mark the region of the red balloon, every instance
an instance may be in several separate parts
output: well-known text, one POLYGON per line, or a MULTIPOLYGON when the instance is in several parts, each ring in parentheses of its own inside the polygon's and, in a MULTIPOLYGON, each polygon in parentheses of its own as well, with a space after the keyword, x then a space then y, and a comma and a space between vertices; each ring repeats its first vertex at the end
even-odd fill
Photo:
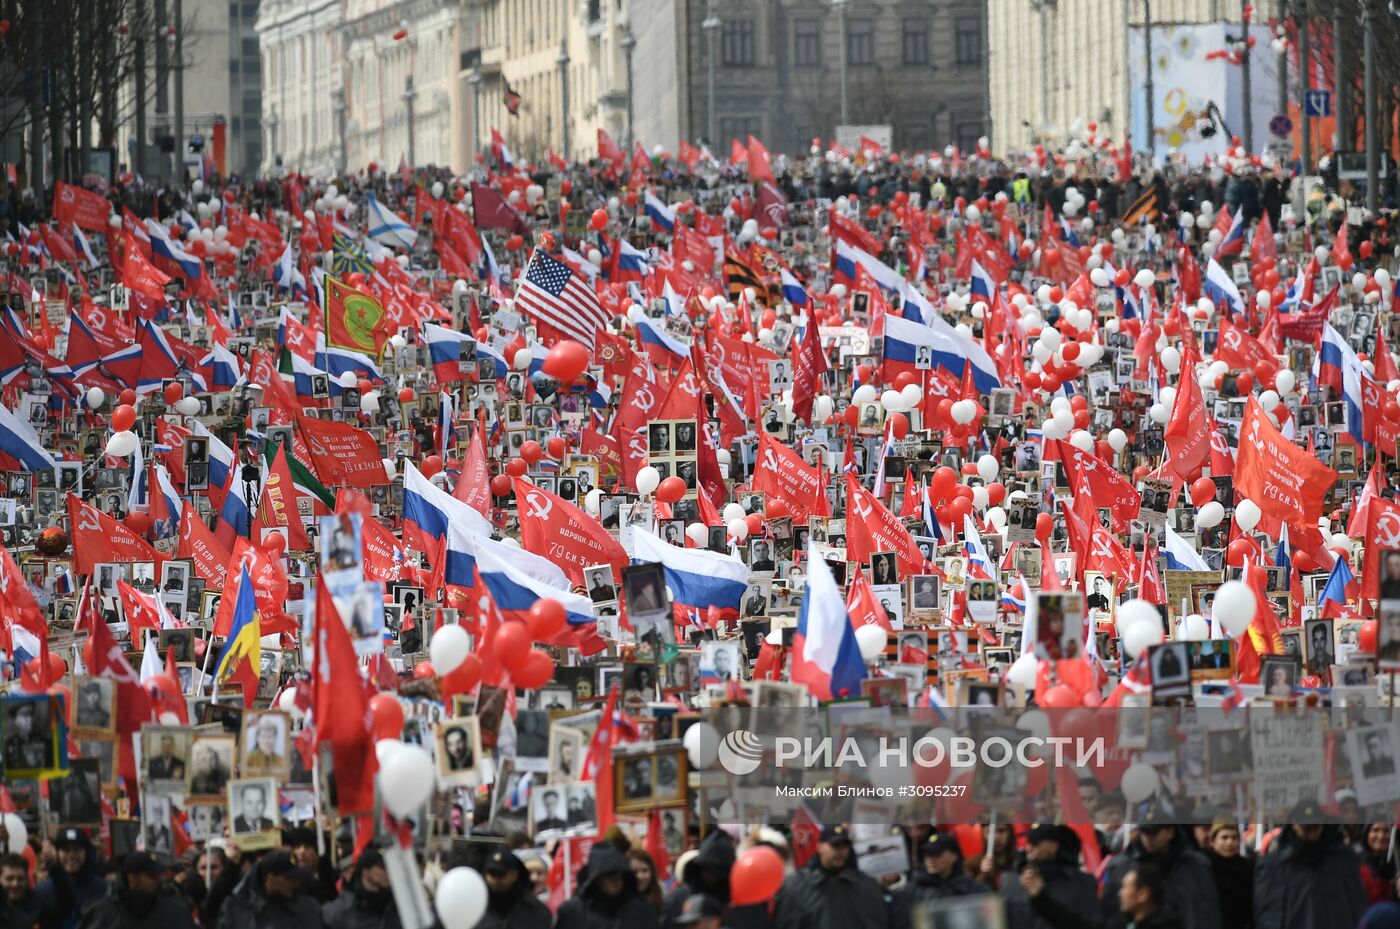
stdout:
POLYGON ((133 406, 127 403, 123 403, 114 410, 111 421, 114 431, 122 432, 130 430, 136 421, 136 412, 133 406))
POLYGON ((609 215, 605 209, 599 208, 594 211, 591 215, 589 225, 591 230, 597 232, 602 231, 607 225, 609 221, 609 215))
POLYGON ((740 854, 730 873, 730 903, 736 907, 768 901, 774 897, 782 884, 784 875, 784 862, 775 850, 767 846, 752 846, 740 854))
POLYGON ((955 524, 960 524, 966 516, 970 515, 972 507, 971 502, 964 497, 958 495, 948 506, 948 510, 955 524))
POLYGON ((551 458, 558 459, 562 458, 567 449, 567 445, 563 436, 551 436, 546 443, 547 450, 551 458))
POLYGON ((758 513, 748 514, 745 518, 746 524, 750 535, 755 536, 762 531, 763 515, 758 513))
POLYGON ((889 416, 891 430, 895 438, 902 440, 907 436, 909 429, 909 423, 903 413, 897 412, 892 412, 889 416))
POLYGON ((491 492, 498 497, 504 497, 509 495, 512 489, 512 482, 508 474, 497 474, 491 480, 490 484, 491 492))
POLYGON ((468 654, 459 665, 441 679, 444 691, 452 693, 465 693, 474 690, 482 678, 484 667, 479 657, 474 654, 468 654))
POLYGON ((131 511, 127 516, 125 520, 126 526, 139 535, 144 535, 151 528, 152 520, 148 513, 136 511, 131 511))
POLYGON ((531 645, 530 633, 526 624, 518 621, 506 621, 495 633, 492 643, 494 657, 509 670, 514 670, 525 660, 531 645))
POLYGON ((123 390, 119 395, 118 400, 120 405, 134 406, 137 396, 134 390, 128 388, 123 390))
POLYGON ((421 662, 414 666, 413 671, 413 677, 420 680, 432 678, 436 676, 436 672, 430 661, 421 662))
POLYGON ((535 689, 546 685, 553 678, 554 663, 549 654, 541 650, 532 648, 527 653, 524 658, 511 673, 512 682, 523 689, 535 689))
POLYGON ((1063 684, 1057 684, 1046 691, 1039 702, 1041 708, 1068 708, 1077 706, 1079 702, 1078 696, 1067 686, 1063 684))
POLYGON ((398 395, 399 401, 404 403, 412 401, 415 395, 413 389, 409 387, 404 387, 399 390, 398 395))
POLYGON ((1055 519, 1050 513, 1038 513, 1036 520, 1036 524, 1035 535, 1038 541, 1044 544, 1048 541, 1053 531, 1055 519))
POLYGON ((670 476, 661 481, 656 491, 657 500, 669 504, 675 503, 683 498, 687 490, 685 482, 682 478, 675 476, 670 476))
POLYGON ((262 541, 262 548, 266 551, 275 556, 280 556, 286 549, 287 545, 287 541, 284 535, 279 531, 272 531, 267 534, 262 541))
POLYGON ((169 405, 173 405, 183 398, 184 394, 184 390, 183 385, 176 381, 167 384, 164 390, 164 394, 165 402, 169 405))
POLYGON ((520 457, 530 464, 535 464, 543 458, 544 454, 544 450, 537 441, 529 440, 521 445, 520 452, 520 457))
POLYGON ((901 373, 895 378, 893 389, 902 391, 904 387, 918 383, 918 378, 911 372, 906 371, 901 373))
POLYGON ((526 473, 528 469, 528 463, 522 458, 514 458, 509 461, 506 466, 506 470, 508 474, 514 477, 523 477, 526 473))
POLYGON ((1243 567, 1247 559, 1253 553, 1253 546, 1248 539, 1241 538, 1235 540, 1229 544, 1226 554, 1228 564, 1235 567, 1243 567))
POLYGON ((784 500, 777 498, 771 498, 766 501, 765 508, 765 516, 769 519, 781 519, 791 515, 790 508, 784 500))
MULTIPOLYGON (((394 695, 387 693, 376 693, 369 700, 372 732, 376 741, 387 739, 397 739, 401 736, 404 723, 404 714, 401 704, 394 695)), ((423 663, 415 667, 415 677, 418 668, 430 664, 423 663)))
POLYGON ((1006 489, 1004 484, 995 481, 988 484, 986 487, 988 498, 988 502, 990 506, 999 506, 1005 498, 1006 494, 1006 489))
POLYGON ((1305 574, 1314 571, 1318 568, 1317 562, 1311 554, 1305 551, 1298 550, 1293 553, 1293 564, 1300 572, 1305 574))
POLYGON ((945 499, 950 496, 958 480, 957 472, 952 468, 945 465, 936 470, 931 481, 931 488, 938 497, 945 499))
POLYGON ((1378 637, 1378 620, 1367 620, 1362 623, 1358 635, 1358 652, 1375 656, 1378 637))
POLYGON ((541 598, 532 605, 527 615, 527 624, 535 641, 546 641, 558 633, 564 626, 567 620, 566 611, 560 602, 551 598, 541 598))
POLYGON ((1192 501, 1195 506, 1200 507, 1214 499, 1216 494, 1216 487, 1213 481, 1207 477, 1201 477, 1192 483, 1190 492, 1192 501))
POLYGON ((508 251, 517 251, 523 249, 525 242, 524 237, 519 234, 513 234, 507 238, 505 245, 508 251))
POLYGON ((430 478, 442 471, 443 465, 442 458, 437 454, 426 456, 422 461, 419 469, 425 478, 430 478))
POLYGON ((555 235, 551 232, 546 231, 539 234, 539 242, 542 248, 548 251, 553 251, 557 246, 557 240, 555 235))
POLYGON ((590 362, 590 351, 578 342, 566 340, 555 345, 548 353, 542 367, 543 372, 563 382, 571 382, 584 372, 590 362))
POLYGON ((1240 374, 1236 379, 1236 383, 1240 396, 1248 396, 1252 391, 1255 380, 1251 372, 1246 371, 1240 374))

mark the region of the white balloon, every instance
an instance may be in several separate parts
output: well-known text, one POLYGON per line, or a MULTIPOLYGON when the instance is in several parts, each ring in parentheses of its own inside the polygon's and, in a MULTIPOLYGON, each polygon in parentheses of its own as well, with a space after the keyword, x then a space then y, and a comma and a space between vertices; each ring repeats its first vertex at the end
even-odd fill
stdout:
POLYGON ((917 384, 908 384, 900 391, 905 410, 911 410, 919 403, 923 395, 923 389, 917 384))
POLYGON ((708 537, 708 529, 703 523, 697 522, 693 522, 687 527, 686 532, 687 538, 698 547, 702 547, 706 544, 708 537))
POLYGON ((1259 401, 1262 408, 1266 411, 1272 411, 1280 404, 1280 397, 1278 393, 1273 390, 1266 390, 1260 396, 1259 401))
POLYGON ((445 929, 474 929, 484 916, 489 898, 488 889, 482 877, 476 870, 466 867, 456 867, 444 874, 438 882, 435 893, 435 909, 445 929))
POLYGON ((1117 428, 1113 428, 1109 433, 1107 437, 1108 442, 1115 452, 1120 452, 1128 445, 1128 438, 1124 430, 1117 428))
POLYGON ((717 760, 720 737, 718 732, 712 724, 703 721, 693 724, 686 730, 683 741, 691 767, 698 770, 708 769, 717 760))
POLYGON ((977 486, 972 488, 972 497, 974 508, 980 511, 985 509, 988 503, 989 497, 986 487, 982 486, 977 486))
POLYGON ((202 407, 201 401, 197 397, 189 396, 185 396, 175 403, 175 409, 179 414, 187 416, 193 416, 199 413, 202 407))
POLYGON ((1152 766, 1144 762, 1138 761, 1130 765, 1123 773, 1120 784, 1120 791, 1129 803, 1141 803, 1155 794, 1159 788, 1160 780, 1156 771, 1152 766))
POLYGON ((999 506, 989 508, 986 512, 986 519, 991 524, 999 531, 1006 527, 1007 515, 1005 510, 999 506))
POLYGON ((533 351, 527 346, 517 350, 512 360, 514 369, 523 370, 528 368, 533 358, 533 351))
POLYGON ((599 514, 603 494, 601 488, 594 488, 588 492, 585 498, 585 508, 588 513, 595 516, 599 514))
POLYGON ((1217 589, 1213 607, 1213 614, 1228 634, 1233 638, 1237 638, 1247 630, 1255 614, 1256 604, 1254 591, 1246 584, 1236 579, 1224 583, 1217 589))
POLYGON ((1251 500, 1244 499, 1235 508, 1235 522, 1243 532, 1252 531, 1258 523, 1262 514, 1259 506, 1251 500))
POLYGON ((1155 280, 1155 276, 1151 270, 1145 268, 1138 271, 1134 278, 1134 282, 1139 289, 1146 289, 1152 286, 1155 280))
POLYGON ((902 394, 898 391, 891 389, 885 391, 881 394, 880 401, 883 408, 889 413, 900 412, 905 408, 902 394))
POLYGON ((1184 619, 1182 627, 1182 638, 1193 641, 1202 641, 1209 638, 1209 624, 1204 617, 1198 614, 1191 614, 1184 619))
POLYGON ((1051 328, 1045 328, 1040 335, 1040 341, 1044 343, 1046 347, 1053 351, 1060 347, 1061 341, 1061 336, 1058 330, 1051 328))
POLYGON ((8 837, 5 851, 11 854, 20 854, 27 844, 28 835, 27 828, 22 818, 15 813, 4 813, 3 820, 8 837))
POLYGON ((1162 641, 1163 629, 1160 614, 1156 607, 1144 600, 1133 599, 1119 606, 1116 617, 1123 649, 1129 657, 1136 657, 1145 649, 1162 641))
POLYGON ((742 541, 749 535, 749 529, 746 519, 733 519, 728 521, 727 525, 728 533, 737 541, 742 541))
POLYGON ((965 425, 972 422, 976 415, 977 407, 975 402, 967 399, 957 401, 952 405, 951 412, 953 418, 956 424, 965 425))
POLYGON ((644 496, 653 493, 659 485, 661 479, 658 469, 648 464, 637 471, 635 482, 638 493, 644 496))
POLYGON ((1149 416, 1155 423, 1164 424, 1170 419, 1170 409, 1160 402, 1152 404, 1149 409, 1149 416))
POLYGON ((1094 447, 1094 440, 1092 435, 1087 430, 1075 430, 1071 435, 1069 441, 1074 447, 1086 452, 1092 452, 1094 447))
POLYGON ((1179 350, 1173 346, 1169 346, 1161 351, 1160 358, 1163 365, 1169 373, 1175 374, 1180 370, 1181 364, 1181 355, 1179 350))
POLYGON ((875 387, 869 384, 863 384, 852 394, 852 402, 856 404, 860 404, 872 402, 876 399, 877 395, 875 387))
MULTIPOLYGON (((279 694, 277 701, 277 705, 278 709, 295 718, 299 718, 302 714, 301 710, 296 704, 297 691, 293 687, 288 687, 279 694)), ((178 716, 175 723, 178 725, 178 716)))
POLYGON ((737 503, 731 503, 726 505, 722 513, 722 518, 728 523, 736 519, 744 519, 746 515, 743 506, 737 503))
POLYGON ((454 623, 444 625, 433 633, 430 645, 430 658, 433 668, 439 676, 451 673, 460 665, 470 652, 471 646, 470 636, 463 627, 454 623))
POLYGON ((1067 410, 1060 410, 1053 415, 1053 419, 1055 423, 1058 435, 1062 437, 1068 436, 1074 425, 1074 418, 1073 413, 1067 410))
POLYGON ((985 481, 990 482, 995 480, 999 472, 999 463, 997 459, 989 454, 984 454, 978 459, 976 467, 978 475, 985 481))
POLYGON ((867 624, 856 630, 856 637, 859 649, 863 659, 867 662, 871 662, 883 652, 887 643, 887 636, 885 630, 877 624, 867 624))
POLYGON ((1275 377, 1275 387, 1279 393, 1285 395, 1291 393, 1296 385, 1296 377, 1294 373, 1291 369, 1283 369, 1278 372, 1275 377))
POLYGON ((1039 661, 1033 653, 1027 653, 1018 657, 1007 671, 1005 676, 1008 681, 1021 687, 1029 689, 1035 686, 1039 661))
POLYGON ((100 408, 105 401, 105 395, 101 388, 93 387, 86 392, 85 398, 89 409, 96 410, 100 408))
POLYGON ((358 378, 355 371, 346 371, 339 377, 338 382, 339 386, 346 389, 350 389, 355 388, 358 382, 358 378))
POLYGON ((1107 271, 1101 267, 1095 267, 1090 274, 1090 279, 1094 286, 1101 288, 1107 288, 1111 282, 1107 271))
POLYGON ((372 415, 379 412, 380 408, 379 400, 373 391, 370 393, 362 396, 360 406, 362 412, 368 415, 372 415))
POLYGON ((382 461, 388 478, 392 481, 395 475, 397 466, 396 461, 390 458, 384 458, 382 461))
POLYGON ((128 457, 136 451, 139 441, 136 435, 129 431, 121 431, 113 434, 108 441, 105 451, 108 456, 123 458, 128 457))
POLYGON ((392 751, 387 760, 382 763, 379 774, 382 801, 394 816, 401 819, 417 811, 429 797, 435 788, 435 771, 432 759, 421 745, 405 744, 400 748, 392 751))
POLYGON ((814 421, 818 423, 825 422, 832 414, 834 407, 832 398, 826 395, 819 395, 814 399, 813 414, 814 421))
POLYGON ((1212 528, 1217 525, 1223 520, 1224 514, 1223 506, 1219 502, 1211 500, 1199 509, 1196 516, 1196 524, 1203 528, 1212 528))

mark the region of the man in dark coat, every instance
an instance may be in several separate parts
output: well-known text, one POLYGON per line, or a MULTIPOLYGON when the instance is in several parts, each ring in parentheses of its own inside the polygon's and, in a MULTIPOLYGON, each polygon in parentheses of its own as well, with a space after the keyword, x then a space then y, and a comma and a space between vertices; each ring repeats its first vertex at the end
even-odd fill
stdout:
POLYGON ((685 866, 682 881, 675 886, 667 896, 662 907, 661 922, 663 929, 672 929, 688 898, 697 894, 704 894, 727 904, 729 893, 729 876, 737 857, 733 841, 727 833, 715 828, 702 841, 695 855, 685 866))
POLYGON ((0 929, 32 929, 39 924, 40 908, 38 896, 30 886, 29 877, 29 862, 20 854, 6 854, 0 861, 0 913, 0 929))
POLYGON ((1165 878, 1166 888, 1163 905, 1179 914, 1184 929, 1221 929, 1220 910, 1213 871, 1209 862, 1186 830, 1165 822, 1165 815, 1155 807, 1150 807, 1137 828, 1137 834, 1121 854, 1111 861, 1105 875, 1102 897, 1104 917, 1111 917, 1119 911, 1118 889, 1123 876, 1132 865, 1141 862, 1150 862, 1156 865, 1165 878))
POLYGON ((1165 904, 1166 889, 1163 873, 1154 863, 1147 861, 1136 861, 1129 865, 1123 872, 1119 886, 1118 898, 1119 910, 1106 924, 1106 929, 1182 929, 1182 923, 1175 910, 1165 904))
POLYGON ((152 852, 134 851, 125 856, 121 869, 121 879, 114 894, 100 900, 84 911, 78 925, 80 929, 195 929, 188 902, 169 885, 161 883, 164 869, 152 852))
POLYGON ((894 891, 890 902, 892 927, 906 927, 912 925, 912 913, 923 904, 948 898, 993 893, 992 889, 972 877, 965 868, 960 848, 955 838, 946 834, 933 833, 919 846, 918 859, 911 871, 908 882, 901 888, 894 891))
POLYGON ((483 867, 483 876, 489 892, 487 910, 475 929, 549 929, 553 917, 547 906, 535 897, 529 872, 524 863, 511 851, 499 850, 492 853, 483 867))
POLYGON ((75 929, 82 911, 111 892, 111 886, 98 874, 96 851, 84 833, 72 827, 61 831, 54 842, 59 866, 49 868, 48 877, 36 886, 41 912, 41 923, 45 929, 75 929))
POLYGON ((1079 868, 1080 843, 1076 835, 1066 827, 1043 823, 1034 825, 1027 831, 1027 862, 1018 876, 1006 875, 1000 882, 1000 895, 1004 900, 1008 929, 1097 929, 1101 924, 1095 880, 1079 868))
POLYGON ((848 830, 842 825, 829 825, 822 829, 816 854, 805 867, 787 876, 777 896, 773 922, 775 929, 885 929, 890 918, 883 888, 871 877, 858 870, 848 830))
POLYGON ((656 909, 638 894, 636 879, 624 854, 609 842, 601 842, 592 848, 588 861, 579 877, 580 884, 575 894, 559 908, 554 929, 657 929, 659 924, 656 909))
POLYGON ((249 870, 233 893, 223 902, 219 922, 220 929, 319 929, 323 924, 321 909, 314 898, 303 890, 308 875, 296 866, 287 852, 278 850, 268 854, 249 870))
POLYGON ((1366 908, 1357 853, 1343 841, 1340 829, 1334 825, 1323 825, 1323 813, 1315 803, 1299 804, 1269 851, 1259 859, 1255 869, 1254 900, 1255 928, 1263 929, 1350 929, 1358 924, 1366 908))
POLYGON ((377 849, 367 848, 359 857, 350 879, 338 897, 321 907, 321 916, 326 929, 400 929, 400 918, 391 892, 389 879, 382 854, 377 849))

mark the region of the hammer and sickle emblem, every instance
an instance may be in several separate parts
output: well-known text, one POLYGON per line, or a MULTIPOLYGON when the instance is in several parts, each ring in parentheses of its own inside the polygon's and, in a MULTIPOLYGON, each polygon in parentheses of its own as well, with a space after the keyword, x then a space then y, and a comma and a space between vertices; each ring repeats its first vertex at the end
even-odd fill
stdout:
POLYGON ((866 518, 870 516, 873 511, 873 507, 863 494, 858 493, 855 496, 854 504, 855 508, 862 518, 866 518))
POLYGON ((650 410, 654 404, 655 398, 649 387, 643 386, 638 388, 637 393, 637 403, 640 408, 650 410))
POLYGON ((547 518, 552 510, 552 502, 542 494, 538 493, 526 493, 526 501, 530 508, 529 515, 538 518, 547 518))
POLYGON ((699 392, 698 386, 692 374, 687 374, 680 384, 680 388, 687 394, 693 397, 698 396, 699 392))
POLYGON ((763 452, 763 467, 767 469, 777 470, 779 466, 779 461, 771 448, 764 447, 763 452))
POLYGON ((1400 517, 1391 512, 1385 512, 1377 522, 1378 540, 1382 548, 1393 548, 1400 547, 1400 517))
POLYGON ((1233 350, 1238 348, 1241 343, 1240 334, 1234 328, 1223 332, 1223 337, 1227 348, 1233 350))

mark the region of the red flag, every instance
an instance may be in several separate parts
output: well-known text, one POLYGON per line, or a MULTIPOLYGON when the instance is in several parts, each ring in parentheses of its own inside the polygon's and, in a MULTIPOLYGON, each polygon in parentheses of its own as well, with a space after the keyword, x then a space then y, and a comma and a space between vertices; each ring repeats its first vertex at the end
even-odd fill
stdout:
MULTIPOLYGON (((261 549, 251 545, 244 539, 238 538, 228 563, 229 573, 236 581, 240 576, 240 567, 246 559, 250 578, 253 584, 263 634, 272 634, 287 618, 283 610, 288 590, 288 580, 280 563, 261 549)), ((227 636, 231 628, 236 600, 235 591, 229 589, 221 599, 212 629, 216 636, 227 636)))
POLYGON ((803 337, 794 347, 793 371, 794 375, 792 409, 794 416, 812 425, 811 421, 813 405, 821 383, 821 376, 829 370, 827 357, 821 345, 817 321, 814 313, 809 312, 803 337))
POLYGON ((128 288, 153 300, 162 301, 166 298, 164 288, 172 279, 153 265, 137 248, 127 248, 125 258, 122 282, 128 288))
POLYGON ((368 354, 376 358, 382 354, 385 345, 398 329, 382 303, 372 295, 327 275, 325 279, 325 305, 324 309, 325 335, 328 344, 368 354))
POLYGON ((599 128, 597 134, 598 157, 601 160, 616 164, 621 162, 625 156, 623 152, 611 138, 606 130, 599 128))
POLYGON ((887 615, 878 603, 869 579, 863 569, 857 568, 849 586, 846 605, 852 626, 858 629, 866 625, 877 625, 887 630, 892 629, 887 615))
POLYGON ((296 418, 298 430, 309 451, 309 463, 325 485, 344 484, 359 488, 366 488, 389 483, 378 443, 369 433, 347 423, 308 417, 298 414, 296 418))
POLYGON ((823 486, 819 469, 807 464, 798 454, 764 431, 760 434, 758 456, 752 483, 754 490, 775 496, 788 504, 795 524, 805 523, 811 515, 828 515, 828 502, 822 491, 823 486))
POLYGON ((595 519, 575 505, 520 478, 514 478, 514 488, 519 510, 522 543, 525 549, 554 561, 575 584, 585 584, 584 567, 609 563, 620 575, 621 569, 629 563, 628 555, 619 542, 595 519))
POLYGON ((594 782, 596 786, 596 823, 598 835, 602 835, 615 824, 614 799, 614 785, 612 753, 615 739, 615 718, 619 689, 615 683, 610 690, 597 728, 592 736, 581 773, 581 780, 594 782))
POLYGON ((498 229, 513 233, 524 235, 527 231, 523 217, 515 209, 501 192, 491 187, 482 184, 472 183, 472 202, 475 224, 478 229, 498 229))
POLYGON ((1257 400, 1250 397, 1241 430, 1234 479, 1235 488, 1242 496, 1254 501, 1263 512, 1293 526, 1315 525, 1329 491, 1338 474, 1288 440, 1271 424, 1257 400))
POLYGON ((847 556, 850 561, 866 562, 873 553, 893 550, 898 554, 900 571, 905 575, 924 573, 927 563, 905 525, 852 476, 847 474, 847 556))
POLYGON ((1128 532, 1130 522, 1138 516, 1142 500, 1134 485, 1101 459, 1062 440, 1055 441, 1060 456, 1064 463, 1071 487, 1075 488, 1088 487, 1095 506, 1110 508, 1115 531, 1128 532))
POLYGON ((783 229, 788 225, 789 217, 787 199, 772 180, 764 180, 759 185, 755 218, 761 228, 783 229))
POLYGON ((1374 352, 1372 358, 1375 368, 1375 378, 1382 385, 1387 385, 1392 381, 1400 378, 1400 372, 1392 356, 1386 340, 1386 330, 1381 317, 1378 313, 1376 339, 1374 352))
POLYGON ((815 817, 810 808, 804 801, 800 801, 798 809, 794 815, 791 825, 793 839, 791 847, 794 866, 802 869, 816 852, 822 825, 815 817))
MULTIPOLYGON (((1210 459, 1210 439, 1203 398, 1199 383, 1195 377, 1189 374, 1180 379, 1170 419, 1165 431, 1165 443, 1170 453, 1168 467, 1184 481, 1196 475, 1210 459)), ((1182 363, 1182 371, 1194 372, 1194 355, 1188 352, 1182 363)))
POLYGON ((70 493, 67 497, 68 514, 74 561, 73 569, 78 574, 92 576, 97 562, 155 562, 158 568, 164 558, 143 539, 119 521, 89 505, 70 493))
POLYGON ((1250 259, 1252 264, 1260 264, 1269 259, 1277 259, 1277 249, 1269 215, 1264 211, 1258 224, 1255 229, 1250 246, 1250 259))
POLYGON ((649 814, 646 842, 646 850, 651 857, 655 866, 655 880, 664 883, 670 879, 671 867, 671 860, 662 830, 662 814, 660 808, 653 808, 649 814))
POLYGON ((56 180, 52 210, 53 218, 64 227, 74 222, 84 230, 107 234, 111 205, 101 194, 56 180))
POLYGON ((214 534, 197 514, 194 506, 186 505, 182 509, 177 557, 192 560, 196 574, 205 581, 209 590, 220 590, 226 585, 229 551, 217 541, 214 534))
POLYGON ((277 528, 284 533, 288 549, 292 551, 308 551, 311 547, 304 529, 297 505, 298 492, 294 484, 287 460, 285 445, 279 442, 273 461, 269 464, 256 517, 256 525, 263 529, 277 528))
POLYGON ((48 628, 44 616, 12 556, 7 548, 0 548, 0 646, 9 654, 14 654, 10 636, 11 625, 19 625, 42 641, 47 642, 48 628))
POLYGON ((313 631, 311 678, 313 713, 318 743, 354 744, 365 739, 369 729, 369 708, 357 657, 345 623, 323 577, 318 576, 313 631))
POLYGON ((1349 247, 1348 223, 1344 217, 1333 242, 1331 253, 1335 264, 1344 270, 1348 270, 1353 263, 1349 247))
POLYGON ((123 735, 129 735, 151 719, 149 695, 141 685, 139 675, 127 658, 124 651, 107 624, 92 606, 90 585, 82 599, 79 612, 79 625, 87 628, 90 633, 88 644, 84 648, 85 660, 91 676, 107 678, 116 682, 118 693, 117 731, 123 735), (81 622, 85 614, 89 622, 81 622))
POLYGON ((474 431, 460 473, 453 490, 453 496, 469 505, 489 519, 491 515, 491 501, 489 483, 490 478, 482 436, 483 428, 479 425, 474 431))
POLYGON ((141 630, 149 629, 157 633, 162 627, 167 613, 161 609, 160 603, 155 597, 143 594, 124 581, 119 580, 117 585, 119 597, 129 629, 129 638, 134 647, 141 647, 144 641, 141 630))

